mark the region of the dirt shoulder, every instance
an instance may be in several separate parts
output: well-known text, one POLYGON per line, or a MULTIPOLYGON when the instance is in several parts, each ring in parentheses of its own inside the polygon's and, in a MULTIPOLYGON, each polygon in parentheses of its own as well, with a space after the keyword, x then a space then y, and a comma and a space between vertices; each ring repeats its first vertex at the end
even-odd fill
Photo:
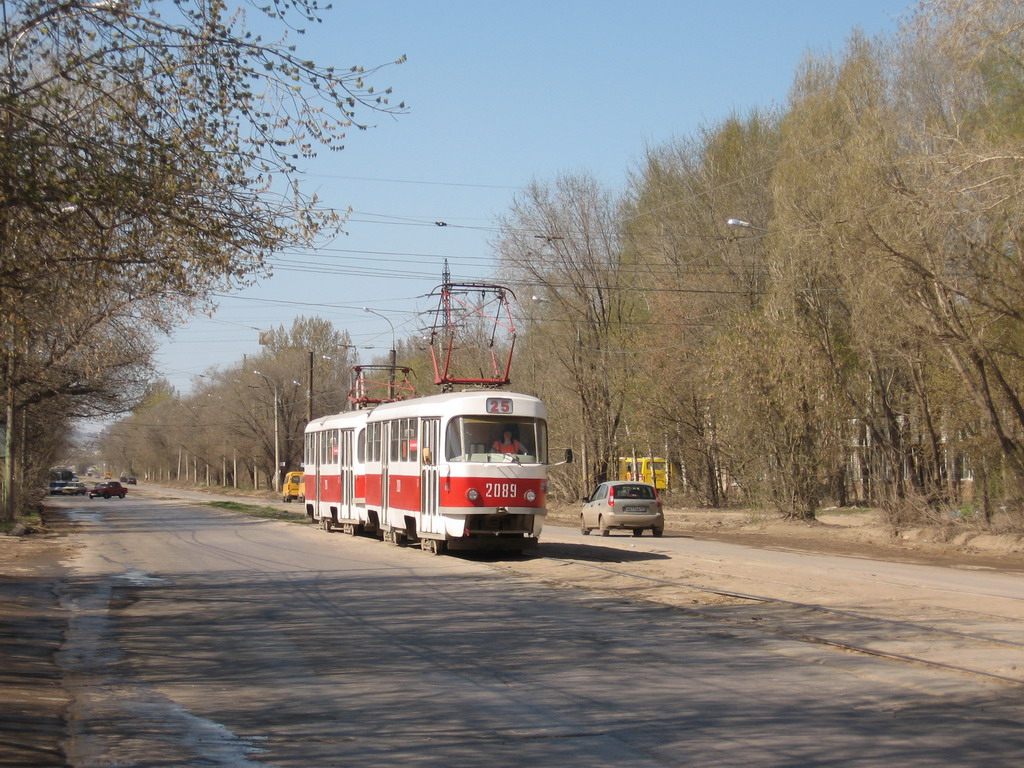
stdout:
POLYGON ((0 699, 5 703, 0 709, 0 732, 4 749, 0 750, 0 766, 64 766, 63 745, 66 734, 65 710, 70 701, 64 689, 62 669, 57 662, 68 620, 68 610, 59 603, 58 586, 66 573, 62 563, 74 550, 66 533, 70 524, 51 512, 43 517, 45 525, 21 536, 0 536, 0 625, 5 628, 0 634, 0 699))
MULTIPOLYGON (((757 510, 723 510, 680 508, 665 508, 667 533, 755 546, 943 565, 969 565, 1016 570, 1024 567, 1024 536, 1009 534, 994 534, 963 525, 950 525, 946 527, 914 528, 894 533, 884 522, 879 511, 871 509, 822 510, 814 522, 795 522, 786 520, 780 515, 757 510)), ((548 525, 575 527, 578 523, 579 505, 558 504, 549 508, 548 525)))

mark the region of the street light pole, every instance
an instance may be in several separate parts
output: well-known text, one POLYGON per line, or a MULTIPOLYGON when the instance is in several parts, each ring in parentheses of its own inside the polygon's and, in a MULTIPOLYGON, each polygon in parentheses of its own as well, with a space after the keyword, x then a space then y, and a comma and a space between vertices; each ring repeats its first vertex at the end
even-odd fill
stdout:
POLYGON ((15 389, 13 380, 14 372, 13 352, 5 356, 5 399, 3 448, 4 452, 4 461, 2 482, 3 502, 0 520, 9 522, 14 520, 16 507, 13 480, 14 440, 14 407, 15 389))
POLYGON ((274 461, 273 484, 275 493, 280 491, 280 453, 279 430, 279 404, 278 389, 276 383, 270 381, 267 377, 257 370, 252 371, 261 377, 272 388, 273 396, 274 418, 274 461))
POLYGON ((314 355, 313 351, 309 351, 308 356, 308 383, 307 406, 307 423, 313 421, 313 404, 314 388, 313 384, 314 364, 314 355))
POLYGON ((388 393, 389 399, 394 399, 395 383, 395 373, 397 365, 396 339, 394 326, 391 320, 381 313, 368 307, 363 307, 364 312, 372 313, 386 320, 391 328, 392 336, 392 343, 390 351, 389 391, 388 393))

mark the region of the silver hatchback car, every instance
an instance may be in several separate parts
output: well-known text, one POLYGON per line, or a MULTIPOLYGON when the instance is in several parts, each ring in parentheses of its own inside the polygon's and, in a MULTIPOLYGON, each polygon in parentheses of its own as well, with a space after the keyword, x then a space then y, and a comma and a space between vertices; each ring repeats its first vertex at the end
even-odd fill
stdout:
POLYGON ((602 536, 608 536, 613 529, 632 530, 634 536, 641 536, 644 529, 651 529, 653 536, 662 536, 664 528, 664 517, 662 503, 654 486, 647 483, 628 481, 609 481, 599 485, 591 495, 583 500, 584 504, 580 519, 581 531, 585 536, 595 529, 600 530, 602 536))

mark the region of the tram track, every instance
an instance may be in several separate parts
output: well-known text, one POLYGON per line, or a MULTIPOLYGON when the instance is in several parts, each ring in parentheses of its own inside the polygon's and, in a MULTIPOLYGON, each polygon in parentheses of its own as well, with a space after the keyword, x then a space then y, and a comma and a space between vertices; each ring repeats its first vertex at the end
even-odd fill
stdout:
MULTIPOLYGON (((941 626, 936 623, 948 620, 948 611, 943 617, 932 613, 932 621, 893 618, 880 615, 704 585, 690 581, 645 574, 607 564, 536 554, 527 560, 555 562, 570 570, 545 579, 564 586, 587 589, 631 601, 654 602, 669 606, 674 611, 722 625, 824 648, 952 673, 1006 685, 1024 686, 1024 642, 1004 637, 941 626), (597 573, 610 579, 610 584, 594 583, 585 575, 597 573)), ((502 569, 520 572, 513 564, 503 564, 502 569)), ((978 616, 992 617, 979 611, 978 616)), ((1009 622, 1009 617, 995 617, 1009 622)))

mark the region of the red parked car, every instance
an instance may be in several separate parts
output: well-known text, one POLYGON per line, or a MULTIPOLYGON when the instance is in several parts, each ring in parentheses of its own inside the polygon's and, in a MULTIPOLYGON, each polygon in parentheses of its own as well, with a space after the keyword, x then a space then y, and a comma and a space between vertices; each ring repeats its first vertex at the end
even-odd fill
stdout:
POLYGON ((90 499, 100 496, 106 499, 116 496, 121 499, 125 497, 127 492, 127 488, 116 481, 102 481, 88 491, 88 495, 90 499))

